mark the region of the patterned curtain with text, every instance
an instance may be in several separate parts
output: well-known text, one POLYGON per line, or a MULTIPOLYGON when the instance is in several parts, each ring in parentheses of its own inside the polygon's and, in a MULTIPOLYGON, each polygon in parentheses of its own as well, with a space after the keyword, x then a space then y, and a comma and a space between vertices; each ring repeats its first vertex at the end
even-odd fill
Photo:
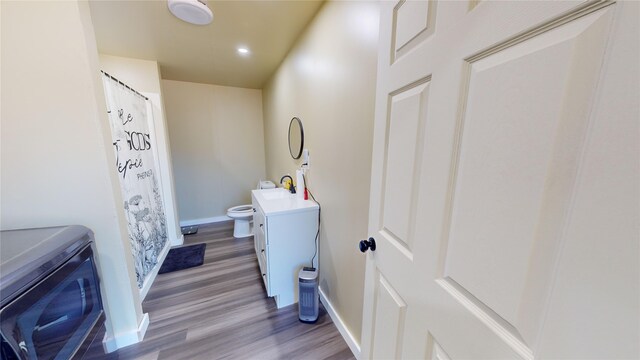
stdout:
POLYGON ((107 109, 110 121, 114 152, 116 156, 115 166, 118 171, 125 213, 128 221, 128 233, 134 261, 138 288, 142 287, 147 276, 156 265, 158 257, 167 242, 166 220, 155 165, 149 128, 151 115, 147 99, 132 89, 107 74, 103 73, 103 82, 107 103, 107 109))

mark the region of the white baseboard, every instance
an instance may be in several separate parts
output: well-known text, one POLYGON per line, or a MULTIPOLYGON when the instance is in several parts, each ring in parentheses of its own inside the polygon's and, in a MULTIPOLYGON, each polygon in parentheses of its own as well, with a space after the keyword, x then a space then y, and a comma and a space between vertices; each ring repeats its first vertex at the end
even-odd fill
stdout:
POLYGON ((198 225, 212 223, 213 223, 232 220, 231 218, 225 215, 221 216, 206 218, 194 219, 190 220, 186 220, 180 221, 180 225, 181 227, 186 226, 198 225))
POLYGON ((346 326, 344 322, 326 296, 321 288, 319 288, 320 300, 324 306, 333 322, 342 336, 357 360, 360 360, 361 356, 361 351, 360 344, 356 340, 353 335, 346 326))
POLYGON ((172 245, 170 241, 167 241, 167 243, 161 252, 158 257, 156 266, 152 270, 148 275, 143 284, 143 286, 140 290, 140 301, 142 302, 145 298, 158 273, 160 268, 166 257, 172 245))
POLYGON ((179 246, 184 244, 184 235, 181 234, 179 237, 175 237, 170 241, 171 245, 171 247, 179 246))
POLYGON ((138 338, 138 342, 142 341, 143 340, 149 325, 150 321, 149 315, 148 313, 144 313, 137 332, 138 338))
POLYGON ((126 333, 120 333, 109 339, 106 335, 103 341, 103 347, 106 352, 109 353, 124 347, 135 344, 143 340, 147 330, 149 323, 149 317, 148 313, 144 313, 139 325, 137 329, 126 333))

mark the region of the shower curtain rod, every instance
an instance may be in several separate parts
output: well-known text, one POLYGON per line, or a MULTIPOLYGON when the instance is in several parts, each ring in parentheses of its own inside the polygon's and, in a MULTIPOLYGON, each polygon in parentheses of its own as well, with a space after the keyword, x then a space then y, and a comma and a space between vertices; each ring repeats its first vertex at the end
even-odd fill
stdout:
POLYGON ((109 74, 102 70, 100 72, 109 77, 113 80, 124 86, 128 89, 132 91, 138 95, 142 97, 146 100, 150 100, 145 96, 140 93, 134 89, 125 84, 121 81, 109 74))

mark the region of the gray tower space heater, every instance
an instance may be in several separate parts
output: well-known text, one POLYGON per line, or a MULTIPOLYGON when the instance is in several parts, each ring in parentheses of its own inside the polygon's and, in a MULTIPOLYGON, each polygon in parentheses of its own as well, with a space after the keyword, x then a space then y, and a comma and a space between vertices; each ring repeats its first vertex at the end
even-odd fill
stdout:
POLYGON ((299 321, 306 323, 313 323, 317 322, 319 314, 319 304, 318 281, 318 272, 316 268, 309 267, 305 267, 299 271, 299 321))

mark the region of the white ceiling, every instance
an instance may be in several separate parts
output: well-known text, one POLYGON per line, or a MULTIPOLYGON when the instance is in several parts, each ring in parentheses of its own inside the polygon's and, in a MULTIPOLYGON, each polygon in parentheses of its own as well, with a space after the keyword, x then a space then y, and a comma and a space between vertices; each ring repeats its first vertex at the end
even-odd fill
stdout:
POLYGON ((175 18, 169 11, 165 0, 138 1, 90 0, 90 8, 99 52, 103 54, 158 61, 163 79, 167 79, 248 88, 261 88, 278 66, 302 31, 315 15, 323 2, 318 0, 290 1, 209 1, 208 4, 214 15, 213 23, 203 26, 192 25, 175 18), (235 49, 240 46, 247 46, 251 51, 250 56, 240 56, 235 49))

